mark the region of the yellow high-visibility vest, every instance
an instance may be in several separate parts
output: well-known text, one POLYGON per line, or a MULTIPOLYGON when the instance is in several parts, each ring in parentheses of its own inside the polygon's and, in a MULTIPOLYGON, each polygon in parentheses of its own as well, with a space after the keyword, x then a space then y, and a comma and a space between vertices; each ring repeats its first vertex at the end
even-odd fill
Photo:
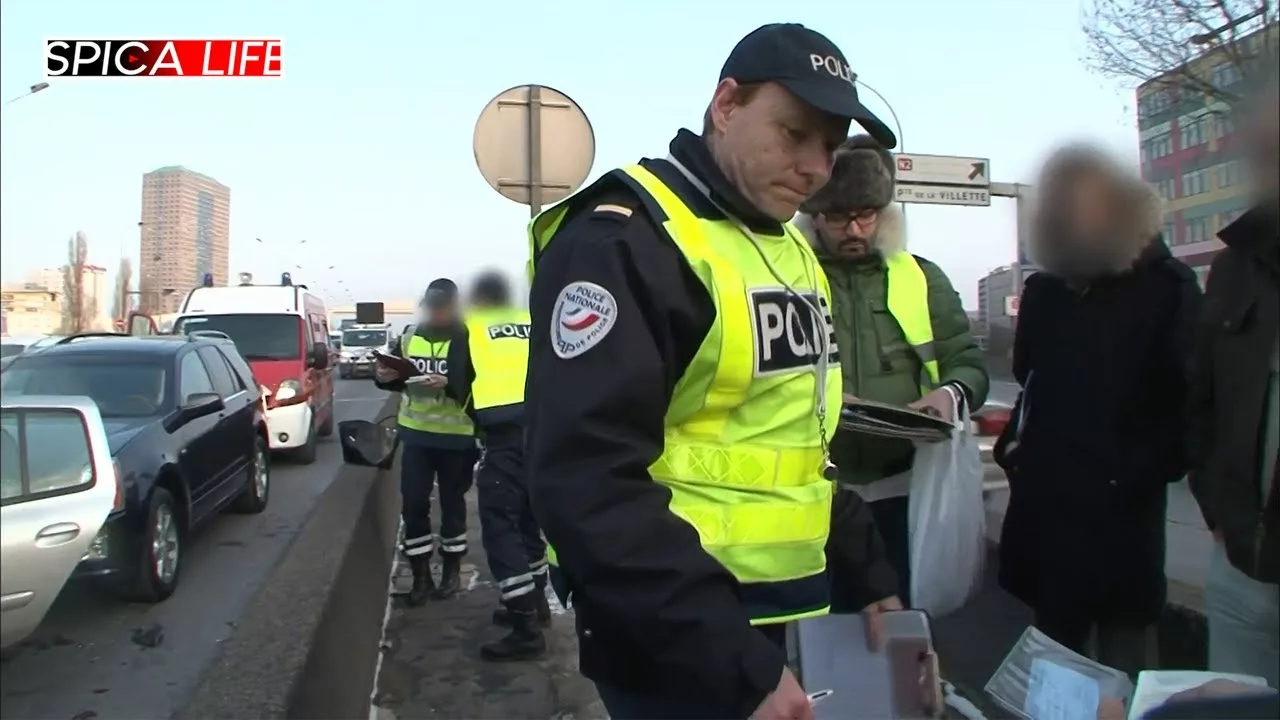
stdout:
POLYGON ((920 380, 922 394, 931 391, 939 382, 940 373, 935 348, 931 317, 929 308, 927 279, 915 256, 905 251, 899 251, 883 259, 887 269, 887 308, 901 329, 908 344, 920 360, 924 371, 924 376, 920 380))
MULTIPOLYGON (((427 388, 420 385, 407 384, 401 395, 398 422, 400 426, 412 430, 439 435, 470 436, 474 434, 473 424, 460 404, 447 396, 442 389, 427 388)), ((431 342, 420 336, 413 334, 401 338, 401 355, 412 362, 425 373, 447 375, 447 358, 450 341, 431 342)))
POLYGON ((530 319, 528 311, 516 308, 494 308, 474 311, 466 319, 471 359, 474 375, 471 392, 472 405, 479 425, 506 422, 518 418, 523 411, 524 393, 529 351, 530 319))
MULTIPOLYGON (((664 452, 649 469, 653 479, 671 491, 670 511, 695 528, 703 547, 742 583, 742 599, 755 624, 776 623, 825 614, 830 610, 825 552, 834 484, 823 477, 826 445, 835 432, 841 403, 841 374, 829 314, 831 292, 813 251, 795 228, 786 224, 786 237, 758 237, 758 249, 731 221, 700 219, 672 190, 646 169, 636 164, 612 174, 635 191, 706 287, 717 311, 714 323, 676 387, 666 415, 664 452), (820 423, 816 410, 817 392, 823 392, 830 416, 820 423), (825 386, 818 389, 818 365, 825 366, 825 386)), ((529 225, 533 259, 552 239, 570 207, 566 202, 541 214, 529 225)), ((549 550, 552 564, 560 559, 549 550)))

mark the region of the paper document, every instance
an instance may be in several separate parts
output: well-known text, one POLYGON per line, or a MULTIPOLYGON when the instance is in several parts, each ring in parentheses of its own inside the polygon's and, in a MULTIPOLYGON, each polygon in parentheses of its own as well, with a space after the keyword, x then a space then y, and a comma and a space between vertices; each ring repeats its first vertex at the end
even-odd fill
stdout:
POLYGON ((1204 671, 1149 671, 1140 672, 1127 716, 1128 720, 1137 720, 1153 709, 1160 706, 1174 694, 1198 687, 1213 680, 1225 680, 1264 688, 1268 687, 1266 680, 1260 677, 1247 675, 1204 671))
POLYGON ((1101 693, 1098 681, 1077 671, 1043 658, 1036 658, 1032 662, 1024 707, 1026 714, 1035 720, 1096 720, 1101 693))

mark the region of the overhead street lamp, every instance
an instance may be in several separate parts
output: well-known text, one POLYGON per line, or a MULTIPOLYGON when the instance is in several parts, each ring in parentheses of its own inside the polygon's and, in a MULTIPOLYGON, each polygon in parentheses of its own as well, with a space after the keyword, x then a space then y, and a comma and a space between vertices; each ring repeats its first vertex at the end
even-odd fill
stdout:
POLYGON ((1194 45, 1201 46, 1215 44, 1222 41, 1224 33, 1234 29, 1258 17, 1267 15, 1267 7, 1265 3, 1261 8, 1235 19, 1209 31, 1191 36, 1188 40, 1194 45))
MULTIPOLYGON (((900 152, 905 151, 905 140, 901 124, 894 108, 880 92, 855 76, 854 82, 877 97, 888 110, 894 123, 898 141, 898 146, 897 150, 900 152)), ((907 208, 907 204, 902 202, 902 212, 905 219, 907 208)))
POLYGON ((51 86, 46 82, 41 82, 30 86, 27 92, 21 94, 4 102, 2 107, 6 107, 18 101, 47 89, 51 86))

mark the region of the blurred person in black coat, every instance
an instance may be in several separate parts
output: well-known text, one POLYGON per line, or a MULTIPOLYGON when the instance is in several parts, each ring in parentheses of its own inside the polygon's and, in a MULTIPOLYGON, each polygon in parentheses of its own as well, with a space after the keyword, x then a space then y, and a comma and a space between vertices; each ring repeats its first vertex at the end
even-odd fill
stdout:
POLYGON ((1000 583, 1034 609, 1036 626, 1059 643, 1125 672, 1136 673, 1147 666, 1148 631, 1165 604, 1166 485, 1179 480, 1187 469, 1185 412, 1192 338, 1200 291, 1194 272, 1171 255, 1160 234, 1164 210, 1152 189, 1097 149, 1073 145, 1054 154, 1043 169, 1031 251, 1041 270, 1029 277, 1022 292, 1012 367, 1022 390, 1011 422, 997 444, 994 456, 1009 476, 1010 496, 1000 543, 1000 583), (1097 630, 1096 652, 1088 652, 1088 638, 1097 630))
POLYGON ((1214 257, 1206 287, 1205 306, 1196 346, 1190 417, 1193 466, 1189 484, 1215 540, 1206 579, 1206 613, 1209 631, 1208 665, 1211 670, 1262 676, 1275 688, 1280 682, 1280 108, 1280 83, 1272 73, 1243 114, 1244 145, 1250 168, 1253 207, 1217 234, 1226 247, 1214 257))

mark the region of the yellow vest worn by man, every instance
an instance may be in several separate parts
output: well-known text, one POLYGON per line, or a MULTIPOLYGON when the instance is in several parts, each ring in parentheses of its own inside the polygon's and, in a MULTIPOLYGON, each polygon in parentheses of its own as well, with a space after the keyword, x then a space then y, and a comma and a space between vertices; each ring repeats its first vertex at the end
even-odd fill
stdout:
POLYGON ((920 382, 922 396, 938 386, 940 372, 935 349, 933 331, 928 299, 928 286, 927 279, 915 256, 902 249, 884 258, 887 275, 887 290, 886 305, 891 315, 901 328, 906 341, 921 362, 923 373, 920 382))
POLYGON ((481 427, 518 420, 523 412, 524 392, 529 352, 530 318, 527 310, 509 307, 473 311, 466 319, 470 353, 474 374, 471 390, 471 402, 477 422, 481 427))
MULTIPOLYGON (((474 433, 473 424, 459 403, 447 397, 442 389, 434 389, 409 383, 402 392, 398 420, 400 426, 411 430, 432 434, 471 437, 474 433)), ((410 361, 423 373, 447 375, 447 358, 450 340, 433 342, 414 334, 401 339, 401 355, 410 361)))
MULTIPOLYGON (((824 614, 830 609, 824 550, 829 531, 833 483, 823 477, 827 445, 836 428, 841 401, 841 375, 829 316, 830 290, 811 248, 789 223, 786 238, 758 237, 754 241, 730 221, 702 220, 662 181, 638 164, 612 174, 631 187, 650 209, 650 217, 667 219, 662 225, 708 290, 716 310, 715 322, 676 387, 666 418, 664 454, 650 467, 651 476, 671 491, 670 510, 697 530, 702 546, 743 584, 742 598, 754 624, 776 623, 824 614), (830 416, 820 422, 817 411, 819 375, 826 378, 821 390, 830 416), (773 269, 761 258, 767 253, 773 269)), ((567 201, 537 217, 529 227, 533 258, 551 241, 571 202, 567 201)))

